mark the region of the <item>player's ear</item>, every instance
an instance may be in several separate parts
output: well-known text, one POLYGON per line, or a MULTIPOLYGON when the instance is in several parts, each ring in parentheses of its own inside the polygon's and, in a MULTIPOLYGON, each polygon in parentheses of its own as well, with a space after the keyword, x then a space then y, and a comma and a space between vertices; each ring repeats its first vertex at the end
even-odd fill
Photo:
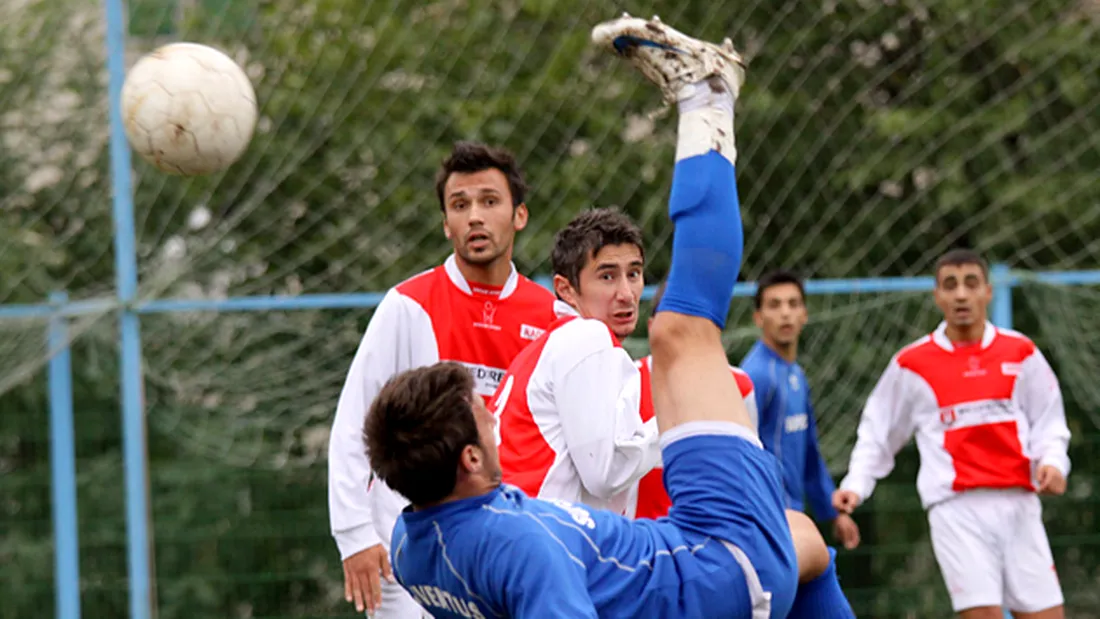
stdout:
POLYGON ((559 274, 555 274, 553 278, 553 287, 556 294, 561 300, 575 308, 577 307, 577 293, 567 278, 559 274))
POLYGON ((460 465, 463 471, 468 474, 473 474, 479 472, 483 466, 484 458, 479 447, 472 445, 466 445, 463 449, 460 458, 460 465))
POLYGON ((515 231, 521 231, 527 226, 529 214, 528 209, 525 203, 522 203, 514 207, 513 216, 513 227, 515 231))
POLYGON ((763 322, 760 310, 755 310, 753 314, 753 319, 756 326, 761 329, 763 328, 763 322))

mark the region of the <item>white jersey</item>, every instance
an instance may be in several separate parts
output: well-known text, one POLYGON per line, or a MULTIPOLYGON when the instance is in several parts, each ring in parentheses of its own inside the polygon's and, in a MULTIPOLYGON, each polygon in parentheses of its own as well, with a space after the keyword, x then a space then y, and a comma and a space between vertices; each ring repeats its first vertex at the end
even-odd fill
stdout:
POLYGON ((329 442, 329 497, 330 525, 343 559, 380 543, 388 544, 395 521, 408 501, 377 480, 367 488, 372 476, 362 435, 364 422, 371 403, 388 379, 406 370, 426 366, 442 360, 460 362, 470 370, 475 382, 475 391, 487 399, 495 391, 510 361, 528 344, 539 337, 553 319, 553 294, 513 270, 504 288, 495 289, 465 281, 452 255, 444 264, 410 278, 389 291, 373 315, 351 365, 339 399, 329 442))
POLYGON ((981 342, 970 346, 953 345, 945 335, 946 324, 941 324, 936 331, 901 350, 890 362, 865 405, 847 475, 840 488, 855 492, 865 501, 873 492, 876 482, 892 472, 895 455, 915 433, 921 461, 917 484, 923 505, 928 508, 967 490, 1018 488, 1034 491, 1034 473, 1040 465, 1051 465, 1067 476, 1071 467, 1067 452, 1069 437, 1058 380, 1046 360, 1031 340, 1017 332, 986 325, 981 342))
POLYGON ((639 479, 661 461, 656 420, 643 423, 639 415, 640 382, 638 368, 605 324, 598 320, 581 318, 563 302, 555 304, 561 318, 551 325, 547 333, 517 356, 489 407, 497 417, 499 452, 505 482, 520 488, 530 496, 580 503, 630 516, 639 479))

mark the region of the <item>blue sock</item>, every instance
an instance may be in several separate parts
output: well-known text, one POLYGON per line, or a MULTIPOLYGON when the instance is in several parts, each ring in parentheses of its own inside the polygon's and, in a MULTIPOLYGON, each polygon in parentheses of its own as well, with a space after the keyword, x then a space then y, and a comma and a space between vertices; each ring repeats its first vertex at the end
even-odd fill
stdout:
POLYGON ((672 257, 672 264, 659 310, 706 318, 724 329, 740 266, 744 241, 734 167, 730 160, 712 149, 704 154, 685 158, 676 162, 669 206, 670 217, 674 225, 672 257))
POLYGON ((813 580, 799 585, 793 606, 787 616, 791 619, 854 619, 855 615, 846 597, 840 587, 835 565, 836 550, 829 547, 830 560, 829 565, 825 572, 813 580))

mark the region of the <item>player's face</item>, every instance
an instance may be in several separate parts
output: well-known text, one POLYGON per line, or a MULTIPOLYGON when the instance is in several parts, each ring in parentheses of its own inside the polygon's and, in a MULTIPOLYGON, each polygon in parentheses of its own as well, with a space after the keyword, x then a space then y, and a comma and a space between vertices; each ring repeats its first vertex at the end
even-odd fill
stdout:
POLYGON ((644 263, 641 250, 634 244, 606 245, 590 258, 579 276, 579 291, 566 282, 563 290, 559 289, 559 294, 584 317, 597 319, 605 323, 618 338, 628 337, 637 327, 640 299, 644 285, 643 269, 644 263))
POLYGON ((981 267, 975 264, 945 265, 938 272, 934 295, 937 306, 941 309, 948 324, 955 327, 965 327, 975 324, 984 324, 987 316, 987 307, 992 298, 992 287, 987 280, 981 267))
POLYGON ((761 307, 754 313, 754 320, 768 342, 785 347, 796 343, 807 320, 808 316, 803 297, 797 285, 790 282, 767 287, 762 296, 761 307))
POLYGON ((475 393, 473 397, 473 412, 478 426, 481 450, 483 456, 482 471, 483 475, 490 481, 497 483, 501 482, 502 474, 497 447, 495 428, 496 424, 496 419, 488 409, 483 398, 475 393))
POLYGON ((451 173, 444 186, 444 233, 451 241, 456 254, 468 264, 481 266, 491 264, 498 260, 510 260, 515 233, 524 228, 527 222, 527 210, 525 205, 513 206, 511 194, 506 176, 499 169, 492 168, 472 173, 451 173))

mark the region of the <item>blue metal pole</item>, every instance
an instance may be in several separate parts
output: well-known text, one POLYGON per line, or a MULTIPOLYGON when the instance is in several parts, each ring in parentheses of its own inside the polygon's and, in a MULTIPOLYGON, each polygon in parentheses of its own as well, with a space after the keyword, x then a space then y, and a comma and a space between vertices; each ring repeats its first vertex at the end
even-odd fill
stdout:
MULTIPOLYGON (((80 619, 80 585, 75 450, 71 361, 67 320, 58 312, 50 317, 47 340, 49 358, 48 367, 48 378, 50 421, 50 445, 52 510, 55 540, 55 563, 56 613, 57 619, 80 619)), ((55 293, 50 296, 50 301, 58 311, 67 303, 67 294, 55 293)))
POLYGON ((991 312, 991 319, 994 325, 1011 330, 1013 322, 1012 299, 1012 288, 1014 283, 1010 268, 1004 264, 998 263, 991 266, 991 276, 993 287, 993 296, 991 312))
POLYGON ((150 619, 152 611, 151 596, 150 543, 148 529, 148 515, 146 441, 142 396, 142 370, 139 315, 132 309, 137 297, 138 284, 135 229, 131 172, 131 152, 125 134, 121 113, 121 91, 126 75, 125 58, 126 18, 123 0, 105 0, 107 63, 109 86, 110 152, 112 171, 114 238, 118 301, 120 306, 120 368, 124 471, 125 477, 130 615, 131 619, 150 619))

